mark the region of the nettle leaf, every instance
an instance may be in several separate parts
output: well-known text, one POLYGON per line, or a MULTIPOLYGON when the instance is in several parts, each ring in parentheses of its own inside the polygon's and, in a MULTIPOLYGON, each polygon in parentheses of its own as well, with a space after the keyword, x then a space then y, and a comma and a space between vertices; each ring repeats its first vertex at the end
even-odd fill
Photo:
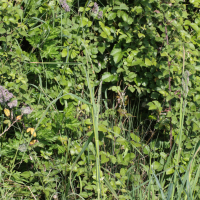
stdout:
POLYGON ((111 54, 113 57, 115 63, 117 63, 121 61, 123 57, 123 53, 124 54, 121 48, 114 48, 111 52, 111 54))

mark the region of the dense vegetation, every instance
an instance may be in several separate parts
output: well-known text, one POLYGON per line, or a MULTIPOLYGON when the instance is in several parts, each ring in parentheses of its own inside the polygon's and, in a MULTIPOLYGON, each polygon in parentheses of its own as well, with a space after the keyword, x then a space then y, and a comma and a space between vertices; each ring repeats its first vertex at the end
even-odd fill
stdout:
POLYGON ((150 200, 159 199, 167 200, 174 199, 200 199, 200 160, 199 156, 200 146, 200 93, 200 25, 199 0, 104 0, 100 1, 84 0, 0 0, 0 110, 1 114, 0 125, 1 129, 0 136, 0 192, 1 199, 17 199, 51 200, 80 199, 127 200, 146 199, 150 200))

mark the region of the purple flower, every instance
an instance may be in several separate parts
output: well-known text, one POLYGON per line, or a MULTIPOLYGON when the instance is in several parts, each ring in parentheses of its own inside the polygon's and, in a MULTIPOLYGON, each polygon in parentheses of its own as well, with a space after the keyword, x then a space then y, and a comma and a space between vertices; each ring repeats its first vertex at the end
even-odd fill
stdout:
POLYGON ((99 9, 98 5, 95 1, 94 6, 92 10, 93 13, 96 14, 98 13, 98 9, 99 9))
POLYGON ((98 5, 95 1, 94 6, 94 8, 98 8, 98 5))
POLYGON ((17 106, 17 100, 13 100, 12 102, 8 103, 8 105, 11 109, 12 108, 17 106))
POLYGON ((23 107, 21 110, 23 114, 30 114, 32 111, 30 107, 23 107))
POLYGON ((70 12, 70 10, 69 6, 66 2, 66 0, 60 0, 60 2, 62 6, 66 12, 70 12))
POLYGON ((98 18, 103 18, 103 11, 100 11, 98 14, 98 18))
POLYGON ((0 103, 3 104, 4 104, 10 100, 13 96, 13 94, 11 93, 6 89, 2 86, 0 86, 0 103))

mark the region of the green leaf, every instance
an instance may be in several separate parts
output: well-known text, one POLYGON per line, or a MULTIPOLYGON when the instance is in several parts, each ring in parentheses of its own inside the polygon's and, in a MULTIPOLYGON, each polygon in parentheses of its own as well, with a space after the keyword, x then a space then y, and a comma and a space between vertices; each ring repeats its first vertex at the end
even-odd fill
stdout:
POLYGON ((101 154, 101 164, 107 163, 109 160, 109 158, 105 157, 107 156, 103 154, 102 156, 101 154))
POLYGON ((114 125, 113 129, 116 135, 120 135, 121 129, 119 127, 115 126, 114 125))
POLYGON ((89 20, 87 19, 89 18, 83 17, 82 20, 82 26, 86 26, 87 25, 89 20))
POLYGON ((149 110, 157 110, 157 107, 155 106, 156 105, 151 102, 150 101, 147 105, 149 106, 149 110))
POLYGON ((167 92, 163 90, 161 90, 157 91, 165 97, 169 95, 168 92, 167 92))
POLYGON ((135 6, 133 10, 136 11, 137 15, 138 14, 142 13, 142 9, 143 10, 141 6, 135 6))
POLYGON ((118 196, 113 188, 110 183, 106 178, 107 177, 104 177, 104 181, 107 186, 113 195, 114 195, 115 199, 119 200, 118 199, 118 196))
POLYGON ((145 63, 147 66, 151 66, 152 64, 152 62, 147 58, 145 58, 145 63))
POLYGON ((140 138, 136 135, 133 133, 130 134, 130 135, 133 140, 137 142, 140 142, 140 138))
POLYGON ((138 35, 139 38, 145 37, 145 35, 139 32, 138 35))
POLYGON ((200 65, 196 65, 198 66, 195 66, 195 70, 200 71, 200 65))
POLYGON ((166 175, 168 175, 173 174, 175 170, 172 168, 174 167, 167 169, 166 171, 166 175))
POLYGON ((6 30, 4 28, 0 28, 0 34, 2 34, 6 33, 6 30))
POLYGON ((110 28, 106 26, 100 21, 99 22, 99 23, 101 27, 107 36, 110 36, 111 32, 110 34, 110 28))
POLYGON ((125 11, 122 15, 122 19, 126 22, 128 21, 128 15, 125 11))
POLYGON ((121 168, 120 171, 120 173, 122 177, 125 176, 127 170, 126 170, 123 168, 121 168))
POLYGON ((117 63, 122 60, 123 56, 123 53, 121 48, 114 48, 111 52, 112 57, 113 56, 115 64, 116 63, 117 63))
POLYGON ((100 35, 101 37, 106 38, 108 37, 105 32, 102 32, 100 35))
POLYGON ((92 185, 88 185, 84 187, 84 189, 89 190, 93 190, 94 189, 92 185))
POLYGON ((91 125, 92 123, 90 119, 86 119, 85 122, 86 125, 91 125))
POLYGON ((149 102, 147 105, 149 106, 149 110, 157 110, 161 111, 162 109, 161 104, 157 101, 152 101, 154 102, 149 102))
POLYGON ((107 131, 107 129, 104 125, 100 124, 98 126, 98 130, 103 132, 106 133, 107 131))
POLYGON ((84 7, 79 7, 79 12, 83 12, 84 11, 84 7))
POLYGON ((123 155, 122 154, 118 154, 117 157, 117 161, 119 164, 123 164, 123 155))
POLYGON ((135 158, 137 156, 133 153, 127 153, 125 157, 124 158, 124 162, 129 162, 135 158))
POLYGON ((102 76, 102 81, 105 82, 112 82, 116 80, 116 75, 112 75, 111 73, 107 72, 105 72, 102 76))
POLYGON ((152 168, 155 170, 159 169, 161 165, 159 162, 155 161, 152 163, 152 168))
POLYGON ((126 143, 126 139, 122 138, 124 137, 120 137, 118 138, 117 138, 116 142, 122 145, 125 145, 126 143))
POLYGON ((120 3, 120 6, 115 6, 114 5, 113 10, 127 10, 128 12, 129 8, 126 4, 122 3, 120 3))
POLYGON ((161 152, 160 155, 162 158, 166 159, 167 158, 167 154, 165 152, 161 152))
POLYGON ((67 56, 67 52, 68 53, 66 48, 65 47, 62 51, 62 57, 66 57, 67 56))
POLYGON ((117 14, 114 12, 109 12, 107 18, 109 20, 114 20, 115 19, 117 14))
POLYGON ((30 171, 26 171, 20 174, 20 176, 23 176, 24 178, 28 178, 34 173, 30 171))
POLYGON ((110 156, 111 161, 114 165, 115 164, 117 160, 115 156, 110 156))
POLYGON ((191 23, 190 26, 197 32, 199 32, 199 28, 197 24, 193 23, 191 23))
POLYGON ((80 192, 79 195, 84 198, 87 198, 88 197, 88 193, 86 192, 80 192))
POLYGON ((107 35, 108 36, 110 36, 110 28, 105 26, 103 29, 104 31, 107 35))
POLYGON ((129 142, 134 146, 132 147, 140 147, 141 145, 142 144, 132 141, 129 142))
POLYGON ((130 64, 133 60, 133 55, 129 55, 127 58, 127 62, 130 62, 130 64))
POLYGON ((193 99, 194 101, 198 101, 200 99, 200 95, 195 95, 193 99))

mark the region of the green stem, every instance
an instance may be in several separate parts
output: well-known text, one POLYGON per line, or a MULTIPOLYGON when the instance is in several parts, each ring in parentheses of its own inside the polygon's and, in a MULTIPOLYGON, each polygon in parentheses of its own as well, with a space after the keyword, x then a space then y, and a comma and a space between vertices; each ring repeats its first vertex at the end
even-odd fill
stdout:
MULTIPOLYGON (((182 132, 184 119, 185 109, 185 101, 183 101, 183 87, 181 90, 181 98, 180 113, 180 128, 179 137, 178 152, 178 156, 176 162, 174 177, 174 184, 172 193, 172 197, 171 199, 173 200, 174 196, 176 181, 177 177, 175 176, 177 176, 177 172, 178 168, 177 167, 179 163, 181 151, 182 143, 182 132), (184 109, 183 107, 184 105, 184 109)), ((183 45, 183 62, 182 77, 182 79, 184 75, 185 61, 185 50, 183 45)))

